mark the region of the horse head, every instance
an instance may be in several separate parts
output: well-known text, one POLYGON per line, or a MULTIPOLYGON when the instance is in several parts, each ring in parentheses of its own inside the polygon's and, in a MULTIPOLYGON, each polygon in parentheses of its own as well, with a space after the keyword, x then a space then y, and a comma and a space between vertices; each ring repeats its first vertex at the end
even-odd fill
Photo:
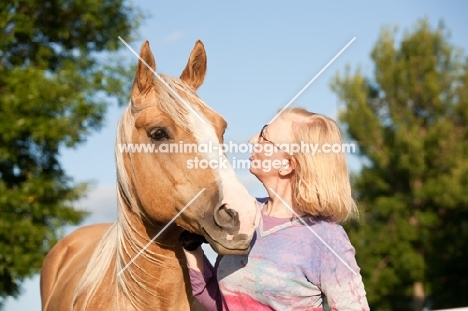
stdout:
POLYGON ((146 146, 144 150, 122 153, 122 148, 116 148, 119 190, 132 213, 140 215, 146 225, 167 224, 182 211, 175 221, 178 226, 195 233, 203 234, 214 250, 221 254, 235 254, 247 252, 256 226, 259 219, 259 212, 254 198, 250 196, 244 186, 240 183, 222 150, 223 135, 227 125, 226 121, 199 98, 196 92, 205 79, 207 58, 202 41, 197 41, 190 55, 187 64, 179 78, 155 74, 156 64, 148 42, 142 44, 138 65, 131 92, 131 103, 120 121, 117 136, 117 143, 136 146, 146 146), (203 163, 211 165, 195 165, 203 163))

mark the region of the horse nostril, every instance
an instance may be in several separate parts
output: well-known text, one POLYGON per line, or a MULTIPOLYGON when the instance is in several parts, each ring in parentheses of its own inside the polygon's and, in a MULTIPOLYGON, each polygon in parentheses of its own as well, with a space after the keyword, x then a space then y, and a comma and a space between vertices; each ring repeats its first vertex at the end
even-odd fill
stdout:
POLYGON ((214 220, 217 225, 230 234, 236 234, 240 228, 240 224, 238 212, 234 210, 227 207, 225 203, 215 209, 214 214, 214 220))
POLYGON ((233 218, 237 216, 238 214, 237 212, 231 209, 224 208, 226 209, 223 210, 225 210, 227 214, 233 218))

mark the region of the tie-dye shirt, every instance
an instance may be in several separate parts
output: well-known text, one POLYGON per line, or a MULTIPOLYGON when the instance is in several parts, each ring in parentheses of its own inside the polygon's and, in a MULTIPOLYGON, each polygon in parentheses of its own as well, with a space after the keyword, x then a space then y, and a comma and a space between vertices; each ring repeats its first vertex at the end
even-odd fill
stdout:
POLYGON ((307 226, 297 219, 276 218, 262 214, 262 218, 252 241, 250 252, 246 255, 231 255, 219 257, 214 268, 205 256, 204 274, 190 268, 190 277, 194 296, 209 310, 259 310, 323 310, 323 299, 325 295, 331 310, 369 310, 364 287, 355 258, 355 252, 344 230, 339 224, 309 217, 302 217, 307 226))

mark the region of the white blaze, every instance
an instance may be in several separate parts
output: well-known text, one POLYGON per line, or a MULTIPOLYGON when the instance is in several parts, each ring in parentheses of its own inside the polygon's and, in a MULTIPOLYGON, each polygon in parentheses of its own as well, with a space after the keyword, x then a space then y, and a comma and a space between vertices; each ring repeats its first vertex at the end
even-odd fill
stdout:
POLYGON ((243 234, 252 235, 258 223, 260 215, 255 199, 251 196, 243 185, 238 179, 233 168, 224 153, 220 154, 222 146, 219 141, 214 127, 207 119, 204 125, 199 118, 190 114, 189 119, 190 124, 189 128, 194 129, 195 139, 199 145, 211 146, 207 152, 200 154, 209 163, 217 163, 215 167, 209 167, 206 169, 212 169, 216 179, 217 185, 220 190, 222 200, 218 202, 219 206, 225 203, 227 207, 238 212, 240 224, 239 234, 243 234))

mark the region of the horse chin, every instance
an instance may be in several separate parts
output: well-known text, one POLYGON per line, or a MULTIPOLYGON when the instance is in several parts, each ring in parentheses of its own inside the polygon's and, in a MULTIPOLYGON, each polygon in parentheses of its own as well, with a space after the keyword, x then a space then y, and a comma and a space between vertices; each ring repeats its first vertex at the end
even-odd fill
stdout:
POLYGON ((246 235, 242 235, 236 236, 232 239, 222 238, 218 238, 216 239, 212 238, 206 230, 204 230, 205 234, 204 233, 205 238, 208 242, 215 252, 221 255, 233 255, 238 254, 236 255, 247 254, 250 250, 250 239, 248 239, 246 235))

